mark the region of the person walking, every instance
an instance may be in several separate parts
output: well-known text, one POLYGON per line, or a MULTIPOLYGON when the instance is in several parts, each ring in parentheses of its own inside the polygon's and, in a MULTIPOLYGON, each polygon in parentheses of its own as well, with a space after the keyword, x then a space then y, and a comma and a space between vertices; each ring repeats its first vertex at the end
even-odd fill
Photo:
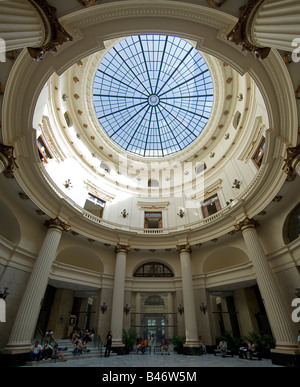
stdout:
POLYGON ((107 342, 106 343, 106 347, 104 357, 109 357, 112 343, 112 331, 110 330, 107 335, 106 338, 107 342))

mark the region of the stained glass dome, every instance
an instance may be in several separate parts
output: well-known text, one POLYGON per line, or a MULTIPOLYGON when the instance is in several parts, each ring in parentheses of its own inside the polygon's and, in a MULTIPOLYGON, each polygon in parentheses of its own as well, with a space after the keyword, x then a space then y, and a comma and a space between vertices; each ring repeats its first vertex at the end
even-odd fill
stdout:
POLYGON ((209 120, 213 103, 213 84, 210 72, 205 61, 199 52, 188 42, 178 37, 161 35, 138 35, 126 38, 115 45, 103 58, 96 72, 93 88, 93 98, 95 110, 100 124, 109 137, 121 148, 132 153, 145 157, 164 157, 183 150, 193 142, 201 133, 209 120))

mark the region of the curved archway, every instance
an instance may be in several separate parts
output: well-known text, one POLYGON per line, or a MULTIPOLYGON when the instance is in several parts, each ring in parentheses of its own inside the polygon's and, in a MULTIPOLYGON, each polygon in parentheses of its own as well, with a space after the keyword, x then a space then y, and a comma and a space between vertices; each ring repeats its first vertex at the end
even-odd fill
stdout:
POLYGON ((9 241, 17 245, 20 241, 21 237, 21 232, 19 224, 17 219, 13 213, 7 205, 1 200, 0 201, 0 211, 1 215, 0 220, 0 235, 7 239, 9 241))
POLYGON ((174 274, 172 270, 166 265, 160 262, 146 262, 136 268, 133 272, 133 277, 174 277, 174 274))
POLYGON ((294 208, 288 215, 284 223, 283 230, 283 239, 285 244, 288 244, 292 242, 299 237, 300 233, 300 203, 298 203, 294 208))
POLYGON ((98 255, 94 252, 90 250, 83 247, 75 246, 77 247, 73 247, 67 248, 61 251, 56 258, 56 261, 62 263, 69 265, 75 266, 80 268, 95 271, 100 273, 104 271, 103 263, 101 261, 98 255))
POLYGON ((231 267, 245 263, 249 262, 249 259, 246 253, 242 250, 238 248, 234 247, 229 247, 220 249, 222 248, 217 249, 210 254, 206 259, 203 265, 203 273, 207 273, 231 267))

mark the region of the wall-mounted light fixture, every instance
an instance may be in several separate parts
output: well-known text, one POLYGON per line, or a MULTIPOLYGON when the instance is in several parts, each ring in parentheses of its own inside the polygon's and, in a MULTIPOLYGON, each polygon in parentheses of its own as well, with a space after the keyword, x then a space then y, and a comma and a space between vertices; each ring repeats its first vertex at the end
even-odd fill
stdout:
POLYGON ((126 315, 127 317, 127 315, 130 311, 130 307, 127 303, 124 307, 124 312, 126 315))
POLYGON ((8 289, 6 286, 3 291, 0 291, 0 299, 1 299, 5 300, 8 295, 9 295, 8 289))
POLYGON ((240 188, 241 182, 239 180, 235 179, 232 184, 233 184, 232 187, 233 188, 241 189, 240 188))
POLYGON ((121 216, 122 214, 123 218, 125 218, 130 214, 128 213, 127 213, 126 209, 123 209, 123 211, 121 211, 121 216))
POLYGON ((66 189, 71 188, 73 187, 71 182, 69 178, 68 180, 66 180, 64 184, 63 184, 65 188, 68 188, 66 189))
POLYGON ((183 217, 185 214, 184 210, 180 209, 178 214, 177 214, 180 218, 184 218, 183 217))
POLYGON ((201 312, 203 312, 205 314, 207 310, 207 305, 202 302, 201 301, 200 308, 201 312))
POLYGON ((101 310, 103 314, 106 312, 107 308, 107 306, 105 302, 103 302, 103 303, 100 307, 101 310))
POLYGON ((177 306, 178 311, 180 314, 181 316, 184 311, 184 306, 183 308, 181 304, 179 304, 178 308, 177 306))

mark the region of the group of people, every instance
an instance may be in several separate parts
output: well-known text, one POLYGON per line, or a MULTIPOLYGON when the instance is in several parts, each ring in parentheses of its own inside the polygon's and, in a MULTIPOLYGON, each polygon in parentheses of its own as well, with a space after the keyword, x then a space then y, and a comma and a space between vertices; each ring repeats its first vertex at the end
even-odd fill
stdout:
POLYGON ((92 342, 94 337, 94 331, 89 329, 83 330, 78 328, 74 328, 70 335, 71 342, 72 341, 74 345, 76 341, 82 341, 85 343, 92 342))
MULTIPOLYGON (((251 340, 246 341, 242 340, 241 340, 239 348, 239 357, 243 359, 252 359, 252 356, 256 349, 254 342, 251 340)), ((223 338, 219 343, 218 348, 220 350, 222 357, 225 357, 229 350, 227 343, 223 338)))
POLYGON ((30 355, 30 361, 32 361, 36 360, 36 361, 60 358, 64 361, 68 361, 64 358, 62 351, 58 349, 55 353, 54 347, 50 345, 48 340, 46 340, 43 346, 40 344, 38 340, 36 340, 34 344, 32 346, 31 345, 29 357, 30 355))

